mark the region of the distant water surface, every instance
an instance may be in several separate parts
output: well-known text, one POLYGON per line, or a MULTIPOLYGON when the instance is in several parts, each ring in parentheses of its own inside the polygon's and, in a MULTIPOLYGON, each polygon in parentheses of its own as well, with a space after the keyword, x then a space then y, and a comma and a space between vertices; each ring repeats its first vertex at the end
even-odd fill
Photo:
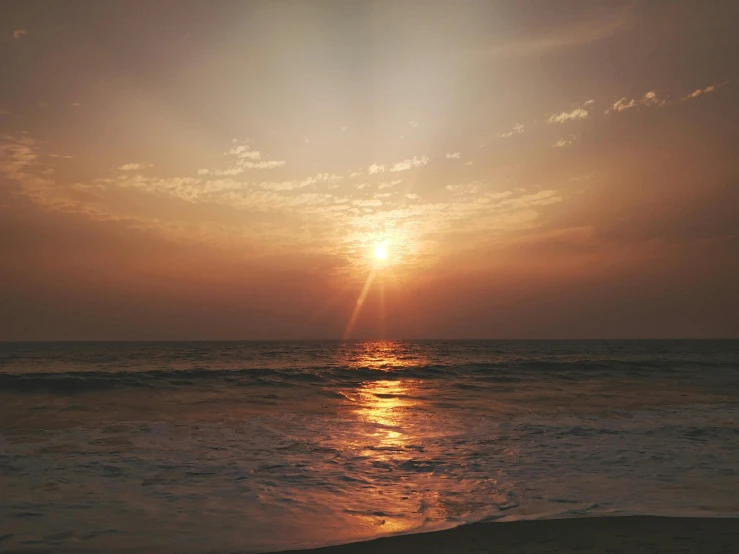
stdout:
POLYGON ((0 344, 0 551, 213 552, 258 552, 345 542, 387 534, 433 529, 478 520, 629 514, 739 517, 739 341, 409 341, 405 342, 53 343, 0 344))

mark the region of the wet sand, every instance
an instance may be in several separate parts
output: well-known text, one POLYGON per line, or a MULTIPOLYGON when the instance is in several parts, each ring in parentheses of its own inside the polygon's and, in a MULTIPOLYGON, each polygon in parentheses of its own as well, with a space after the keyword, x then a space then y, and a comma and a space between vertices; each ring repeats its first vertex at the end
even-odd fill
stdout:
POLYGON ((671 518, 644 516, 627 517, 587 518, 532 521, 479 523, 436 532, 382 538, 364 542, 292 552, 320 554, 401 554, 422 553, 437 554, 495 553, 516 554, 556 554, 563 553, 594 554, 639 553, 739 554, 739 519, 671 518))

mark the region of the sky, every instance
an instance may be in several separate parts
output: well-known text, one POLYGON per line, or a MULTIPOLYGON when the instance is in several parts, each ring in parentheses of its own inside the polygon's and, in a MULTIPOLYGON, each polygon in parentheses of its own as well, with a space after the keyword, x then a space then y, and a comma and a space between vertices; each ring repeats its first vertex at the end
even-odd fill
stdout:
POLYGON ((0 0, 0 340, 196 340, 366 338, 666 338, 739 336, 739 66, 738 1, 635 0, 398 1, 16 1, 0 0), (386 249, 385 260, 374 256, 378 245, 386 249))

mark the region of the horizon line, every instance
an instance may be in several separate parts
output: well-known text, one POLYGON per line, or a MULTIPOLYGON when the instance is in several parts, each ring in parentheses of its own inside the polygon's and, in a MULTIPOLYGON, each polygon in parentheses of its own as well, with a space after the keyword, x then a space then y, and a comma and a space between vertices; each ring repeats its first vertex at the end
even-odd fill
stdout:
POLYGON ((739 336, 735 337, 613 337, 581 338, 538 338, 534 337, 524 338, 482 338, 438 338, 364 338, 281 338, 259 339, 42 339, 10 340, 0 339, 0 344, 28 344, 51 343, 192 343, 283 342, 391 342, 434 341, 479 342, 481 341, 500 342, 523 342, 608 341, 730 341, 739 340, 739 336))

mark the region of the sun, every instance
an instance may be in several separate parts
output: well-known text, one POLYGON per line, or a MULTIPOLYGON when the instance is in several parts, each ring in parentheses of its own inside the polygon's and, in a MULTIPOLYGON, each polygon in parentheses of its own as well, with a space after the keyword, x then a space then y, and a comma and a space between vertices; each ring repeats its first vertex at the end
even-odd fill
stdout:
POLYGON ((384 244, 379 244, 381 245, 377 245, 374 252, 376 259, 381 260, 385 260, 387 257, 387 250, 384 244))

